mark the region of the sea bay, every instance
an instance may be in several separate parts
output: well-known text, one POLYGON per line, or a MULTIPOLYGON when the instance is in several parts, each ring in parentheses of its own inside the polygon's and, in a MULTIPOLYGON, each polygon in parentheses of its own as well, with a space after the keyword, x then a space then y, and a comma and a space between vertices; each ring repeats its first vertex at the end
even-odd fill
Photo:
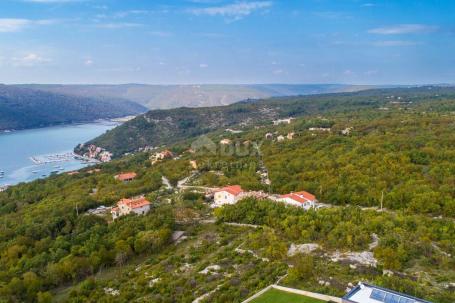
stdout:
POLYGON ((48 176, 53 172, 59 173, 79 169, 90 164, 86 162, 72 158, 64 161, 54 162, 42 164, 35 164, 31 159, 31 157, 70 153, 77 144, 85 142, 100 135, 118 125, 118 122, 108 121, 101 121, 92 123, 65 125, 0 133, 0 186, 7 185, 13 185, 22 182, 26 182, 41 178, 48 176))

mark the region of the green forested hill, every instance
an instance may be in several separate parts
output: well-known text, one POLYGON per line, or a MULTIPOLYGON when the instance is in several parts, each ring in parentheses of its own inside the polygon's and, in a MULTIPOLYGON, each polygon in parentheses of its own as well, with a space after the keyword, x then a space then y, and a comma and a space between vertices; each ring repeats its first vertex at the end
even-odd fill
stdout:
MULTIPOLYGON (((150 153, 137 153, 98 166, 99 172, 87 168, 74 175, 63 174, 11 187, 0 195, 0 301, 11 302, 100 302, 190 302, 208 293, 203 302, 239 302, 287 274, 280 284, 342 297, 350 284, 367 281, 439 303, 454 303, 455 257, 455 99, 450 89, 421 88, 417 90, 374 91, 369 93, 319 96, 319 103, 302 106, 299 100, 280 110, 284 117, 295 111, 308 110, 290 124, 277 125, 263 121, 236 134, 219 130, 207 132, 207 137, 217 143, 222 139, 231 139, 230 146, 217 146, 217 152, 189 151, 191 141, 179 141, 186 136, 174 138, 179 144, 168 143, 166 147, 174 151, 178 157, 151 164, 150 153), (177 188, 169 189, 161 183, 164 176, 174 185, 191 174, 190 184, 210 187, 237 184, 248 190, 261 190, 274 194, 307 189, 329 207, 313 211, 284 206, 272 201, 250 199, 214 211, 203 194, 177 188), (112 223, 108 216, 89 215, 86 211, 100 205, 110 206, 120 199, 144 194, 152 203, 153 210, 146 216, 126 216, 112 223), (291 245, 315 243, 320 248, 309 254, 287 255, 291 245), (334 257, 349 254, 377 261, 376 267, 334 257), (112 176, 125 171, 135 171, 138 177, 130 183, 119 182, 112 176), (272 184, 263 184, 259 172, 266 167, 272 184), (172 242, 171 233, 183 230, 185 237, 179 242, 172 242), (197 161, 198 171, 192 171, 189 160, 197 161), (233 225, 229 223, 255 224, 257 228, 233 225), (276 140, 293 132, 293 139, 276 140), (314 127, 330 127, 330 131, 309 129, 314 127), (265 133, 273 133, 273 139, 265 139, 265 133), (207 275, 203 269, 216 268, 207 275)), ((262 106, 279 107, 285 98, 257 102, 262 106)), ((237 105, 254 108, 254 101, 237 105)), ((166 120, 166 111, 160 111, 160 119, 166 120)), ((174 110, 184 116, 187 109, 174 110)))
POLYGON ((104 118, 113 118, 131 115, 135 115, 145 111, 144 107, 136 103, 130 101, 112 98, 103 100, 99 99, 72 96, 61 94, 45 92, 43 91, 4 85, 0 85, 0 130, 6 130, 42 127, 51 125, 91 121, 104 118))
POLYGON ((422 102, 429 102, 435 100, 442 100, 455 97, 455 88, 451 87, 430 87, 384 89, 368 90, 359 92, 291 97, 282 97, 260 100, 252 100, 241 102, 227 106, 196 108, 181 108, 166 110, 156 110, 150 111, 96 138, 88 143, 104 148, 113 153, 117 157, 125 153, 132 152, 147 146, 158 146, 164 144, 174 143, 184 139, 193 138, 198 135, 229 127, 247 128, 257 124, 265 124, 270 123, 272 119, 310 115, 334 112, 350 112, 363 109, 384 107, 388 105, 400 105, 404 108, 414 106, 422 102))

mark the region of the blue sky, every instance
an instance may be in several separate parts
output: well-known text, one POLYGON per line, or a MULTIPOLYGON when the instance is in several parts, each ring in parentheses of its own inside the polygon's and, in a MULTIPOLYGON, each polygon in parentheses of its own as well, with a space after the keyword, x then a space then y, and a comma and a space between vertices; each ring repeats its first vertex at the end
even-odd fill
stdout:
POLYGON ((191 0, 186 1, 129 0, 0 0, 0 83, 139 83, 162 84, 207 83, 321 83, 394 84, 455 83, 455 1, 417 0, 307 0, 271 1, 191 0))

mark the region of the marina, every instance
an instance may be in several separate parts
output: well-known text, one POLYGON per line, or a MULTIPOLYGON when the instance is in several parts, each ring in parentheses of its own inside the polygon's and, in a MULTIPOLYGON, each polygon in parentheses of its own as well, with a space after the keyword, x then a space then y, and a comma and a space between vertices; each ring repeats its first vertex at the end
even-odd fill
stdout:
POLYGON ((13 185, 23 182, 29 182, 34 180, 69 171, 77 170, 84 167, 98 163, 98 161, 76 155, 73 151, 74 146, 92 139, 119 124, 105 121, 100 123, 94 123, 71 125, 49 127, 45 128, 15 131, 7 133, 0 133, 0 186, 13 185))
POLYGON ((34 164, 38 165, 52 163, 61 162, 65 162, 70 161, 74 159, 76 155, 72 152, 67 152, 69 153, 55 154, 44 155, 34 156, 30 157, 30 159, 34 164))
MULTIPOLYGON (((62 162, 66 162, 76 160, 85 161, 89 163, 96 163, 100 162, 98 160, 85 157, 78 155, 73 152, 67 152, 65 153, 59 153, 44 155, 39 155, 30 157, 30 160, 36 165, 48 164, 62 162)), ((60 166, 56 165, 52 167, 59 169, 64 169, 60 166)))

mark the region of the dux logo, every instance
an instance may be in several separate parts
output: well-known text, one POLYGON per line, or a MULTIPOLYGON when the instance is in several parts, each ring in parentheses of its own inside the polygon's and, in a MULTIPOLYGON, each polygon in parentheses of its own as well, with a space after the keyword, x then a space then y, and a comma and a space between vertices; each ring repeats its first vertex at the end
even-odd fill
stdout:
POLYGON ((208 137, 204 135, 197 137, 199 138, 192 142, 191 147, 194 151, 199 152, 208 152, 212 154, 216 154, 217 152, 217 145, 208 137))

